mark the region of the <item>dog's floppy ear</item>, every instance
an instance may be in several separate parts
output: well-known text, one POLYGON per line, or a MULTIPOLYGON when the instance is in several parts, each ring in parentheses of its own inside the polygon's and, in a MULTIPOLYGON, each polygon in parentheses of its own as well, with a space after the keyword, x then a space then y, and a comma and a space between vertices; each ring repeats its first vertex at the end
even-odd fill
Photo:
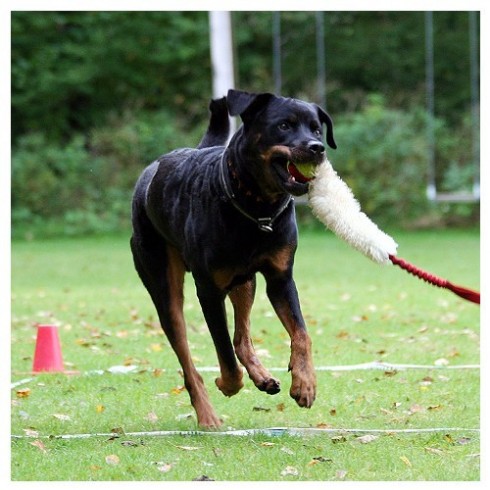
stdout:
POLYGON ((265 107, 270 100, 275 96, 270 93, 266 93, 256 94, 230 89, 227 94, 226 100, 227 100, 228 111, 231 116, 239 115, 244 123, 250 121, 261 109, 265 107))
POLYGON ((328 145, 332 148, 336 150, 337 146, 334 139, 333 132, 333 124, 332 120, 328 114, 328 113, 323 110, 320 106, 316 105, 316 106, 320 120, 322 123, 326 124, 327 129, 327 133, 326 138, 328 145))

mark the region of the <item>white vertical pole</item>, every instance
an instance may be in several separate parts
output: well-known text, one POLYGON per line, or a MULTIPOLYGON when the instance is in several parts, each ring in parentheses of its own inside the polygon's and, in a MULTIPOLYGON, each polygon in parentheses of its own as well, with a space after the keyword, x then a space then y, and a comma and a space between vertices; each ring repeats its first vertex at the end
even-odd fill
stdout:
MULTIPOLYGON (((213 98, 219 98, 225 96, 229 88, 234 88, 235 84, 234 77, 233 49, 231 23, 231 16, 229 11, 209 11, 210 37, 211 58, 212 66, 212 76, 213 98)), ((232 132, 235 128, 233 118, 232 120, 232 132)))

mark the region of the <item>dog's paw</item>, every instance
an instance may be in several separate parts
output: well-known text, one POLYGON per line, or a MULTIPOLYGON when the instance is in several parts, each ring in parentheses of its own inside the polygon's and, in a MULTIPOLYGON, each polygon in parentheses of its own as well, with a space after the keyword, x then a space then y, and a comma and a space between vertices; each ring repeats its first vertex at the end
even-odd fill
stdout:
POLYGON ((210 429, 215 429, 219 428, 222 424, 223 420, 216 416, 214 412, 206 412, 208 413, 198 414, 198 425, 203 428, 210 429))
POLYGON ((270 377, 271 378, 264 379, 259 383, 255 384, 260 391, 264 391, 268 394, 272 395, 276 394, 280 392, 280 381, 270 377))
POLYGON ((238 393, 243 386, 244 386, 242 380, 241 375, 240 377, 229 379, 225 381, 222 377, 215 379, 215 384, 224 395, 230 397, 238 393))
POLYGON ((308 375, 305 376, 303 372, 301 375, 295 375, 293 370, 293 375, 292 384, 290 390, 290 395, 296 402, 298 406, 306 408, 311 408, 316 397, 316 380, 314 374, 308 375))

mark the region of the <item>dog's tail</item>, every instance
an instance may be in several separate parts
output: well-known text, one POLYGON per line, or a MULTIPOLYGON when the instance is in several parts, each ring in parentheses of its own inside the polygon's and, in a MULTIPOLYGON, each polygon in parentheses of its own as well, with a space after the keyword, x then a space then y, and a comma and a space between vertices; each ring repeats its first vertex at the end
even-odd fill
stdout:
POLYGON ((222 146, 226 144, 229 136, 230 126, 226 97, 221 97, 223 98, 211 100, 209 107, 211 113, 210 120, 207 130, 197 147, 199 149, 215 146, 222 146))

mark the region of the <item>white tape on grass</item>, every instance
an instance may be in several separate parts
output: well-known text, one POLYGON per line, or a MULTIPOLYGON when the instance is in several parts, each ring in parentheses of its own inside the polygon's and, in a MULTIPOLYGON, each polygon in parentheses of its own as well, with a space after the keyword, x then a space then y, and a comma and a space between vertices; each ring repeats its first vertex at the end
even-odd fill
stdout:
POLYGON ((52 435, 47 436, 31 435, 12 435, 11 437, 15 439, 35 438, 64 439, 84 439, 96 437, 111 437, 115 438, 126 437, 161 437, 184 436, 234 436, 245 437, 263 435, 272 437, 285 436, 341 435, 352 434, 377 434, 381 435, 404 434, 439 433, 463 432, 468 433, 479 433, 481 429, 475 428, 447 427, 429 428, 397 429, 365 429, 343 428, 334 429, 316 428, 299 428, 277 427, 275 428, 250 429, 219 431, 160 431, 115 433, 96 433, 52 435))
MULTIPOLYGON (((347 365, 319 366, 315 368, 317 372, 328 371, 345 371, 368 370, 400 371, 410 369, 425 370, 432 369, 436 370, 447 369, 451 370, 466 369, 480 369, 480 365, 476 364, 454 365, 447 365, 443 364, 439 365, 396 364, 375 361, 367 363, 347 365)), ((133 365, 128 366, 113 366, 104 370, 93 370, 79 373, 83 375, 103 375, 104 373, 119 374, 128 374, 140 371, 140 367, 133 365)), ((35 377, 30 377, 11 383, 11 389, 33 381, 35 377)), ((196 369, 201 372, 219 372, 219 367, 215 366, 203 366, 196 369)), ((287 372, 287 367, 273 367, 268 370, 274 372, 287 372)), ((163 373, 171 370, 163 369, 163 373)))

